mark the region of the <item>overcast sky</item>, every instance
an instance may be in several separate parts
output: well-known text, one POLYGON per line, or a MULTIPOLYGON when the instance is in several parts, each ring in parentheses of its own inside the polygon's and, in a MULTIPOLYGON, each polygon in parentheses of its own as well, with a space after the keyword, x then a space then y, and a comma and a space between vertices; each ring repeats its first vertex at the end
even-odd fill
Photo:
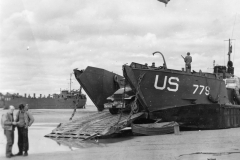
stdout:
MULTIPOLYGON (((181 55, 185 56, 188 51, 193 56, 192 69, 198 71, 212 72, 213 59, 220 65, 227 63, 227 49, 228 43, 223 40, 231 38, 236 39, 233 43, 233 51, 232 56, 235 68, 235 74, 240 76, 240 13, 239 15, 240 4, 240 0, 171 0, 166 7, 163 3, 153 0, 63 0, 1 0, 0 31, 0 92, 6 93, 7 92, 24 94, 25 93, 31 94, 36 93, 38 97, 40 93, 45 94, 59 93, 60 89, 69 89, 69 77, 74 68, 84 69, 88 66, 93 66, 106 69, 122 75, 122 64, 134 62, 150 64, 155 61, 157 66, 162 64, 162 60, 159 55, 152 56, 153 51, 160 51, 164 54, 168 68, 179 69, 185 66, 181 55)), ((78 90, 79 86, 73 75, 73 88, 78 90)))

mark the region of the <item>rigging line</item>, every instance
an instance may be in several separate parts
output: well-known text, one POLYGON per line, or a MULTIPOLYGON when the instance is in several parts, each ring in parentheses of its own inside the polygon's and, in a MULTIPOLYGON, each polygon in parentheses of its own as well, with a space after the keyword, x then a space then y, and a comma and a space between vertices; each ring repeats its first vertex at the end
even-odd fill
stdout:
POLYGON ((223 40, 224 46, 223 44, 224 48, 223 52, 224 50, 224 66, 225 64, 225 45, 224 47, 225 44, 223 40))
MULTIPOLYGON (((235 58, 235 53, 236 43, 234 43, 234 47, 233 60, 233 64, 235 59, 234 56, 235 58)), ((235 40, 235 42, 236 42, 236 41, 235 40)))
POLYGON ((232 33, 231 39, 232 39, 234 30, 236 20, 237 14, 236 12, 234 23, 232 33))

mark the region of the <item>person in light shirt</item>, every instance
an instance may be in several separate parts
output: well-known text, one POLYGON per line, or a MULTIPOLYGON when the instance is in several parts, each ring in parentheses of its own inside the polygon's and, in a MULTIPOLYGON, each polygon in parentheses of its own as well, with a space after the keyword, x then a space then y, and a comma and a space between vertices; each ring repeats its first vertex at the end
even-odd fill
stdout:
POLYGON ((4 130, 4 135, 5 135, 7 140, 6 149, 6 157, 9 158, 13 157, 14 155, 12 153, 12 147, 14 143, 14 135, 15 125, 18 123, 14 122, 13 114, 15 107, 11 105, 10 105, 8 110, 7 113, 2 115, 1 123, 2 127, 4 130))

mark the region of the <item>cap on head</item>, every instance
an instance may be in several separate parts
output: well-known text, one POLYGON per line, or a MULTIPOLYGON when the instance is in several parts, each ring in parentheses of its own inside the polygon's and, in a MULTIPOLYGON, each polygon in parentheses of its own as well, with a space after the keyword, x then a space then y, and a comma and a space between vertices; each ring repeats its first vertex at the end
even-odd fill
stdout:
POLYGON ((187 52, 187 55, 190 55, 190 52, 187 52))

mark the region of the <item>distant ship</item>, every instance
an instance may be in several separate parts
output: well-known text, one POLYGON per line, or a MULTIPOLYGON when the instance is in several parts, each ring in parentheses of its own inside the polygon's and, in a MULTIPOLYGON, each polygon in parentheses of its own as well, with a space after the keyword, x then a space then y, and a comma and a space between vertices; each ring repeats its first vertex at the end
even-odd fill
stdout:
POLYGON ((11 105, 15 106, 16 109, 21 104, 28 104, 30 109, 68 109, 81 108, 85 108, 86 102, 86 95, 78 91, 74 91, 62 90, 60 94, 56 94, 50 95, 50 94, 46 97, 41 95, 37 99, 34 93, 32 98, 31 96, 26 94, 22 96, 18 94, 12 94, 8 93, 4 95, 5 94, 0 94, 0 108, 2 108, 6 109, 11 105))

